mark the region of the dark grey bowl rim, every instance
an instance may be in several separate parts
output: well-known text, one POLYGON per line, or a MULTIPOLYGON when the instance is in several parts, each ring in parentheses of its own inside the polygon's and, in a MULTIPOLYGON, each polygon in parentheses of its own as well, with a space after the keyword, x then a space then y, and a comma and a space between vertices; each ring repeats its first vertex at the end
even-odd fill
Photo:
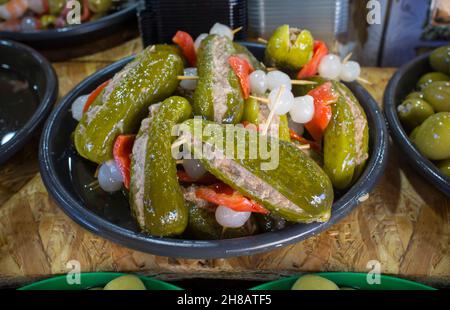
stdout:
POLYGON ((68 109, 75 98, 81 94, 83 89, 93 84, 98 85, 109 74, 114 73, 133 58, 129 57, 112 64, 84 80, 65 96, 47 120, 41 139, 39 156, 40 160, 40 170, 45 185, 50 193, 66 214, 79 224, 94 233, 114 242, 133 249, 162 256, 197 259, 216 258, 224 258, 254 254, 263 252, 297 242, 322 231, 331 226, 344 217, 358 205, 374 187, 384 171, 387 162, 388 152, 388 136, 385 121, 381 111, 375 101, 362 86, 356 83, 351 83, 352 90, 361 92, 367 100, 363 105, 368 116, 375 125, 373 131, 372 151, 365 170, 355 185, 344 194, 334 205, 331 219, 326 223, 316 223, 305 225, 295 225, 279 231, 232 239, 207 241, 164 238, 155 237, 132 231, 118 226, 107 221, 86 209, 71 196, 57 178, 51 156, 52 152, 51 138, 55 134, 51 128, 68 109))
POLYGON ((69 42, 71 38, 78 37, 92 33, 93 33, 101 29, 105 29, 112 25, 121 23, 136 14, 139 3, 131 3, 123 9, 103 17, 98 20, 70 27, 66 27, 58 29, 53 29, 23 32, 0 31, 0 38, 4 38, 31 43, 35 42, 53 40, 62 40, 69 42))
POLYGON ((396 90, 400 81, 405 74, 407 72, 416 66, 418 63, 427 61, 431 52, 430 52, 416 58, 410 62, 402 66, 393 76, 389 82, 384 95, 384 111, 388 124, 389 131, 393 139, 406 156, 412 167, 443 193, 449 197, 450 197, 450 179, 441 173, 439 169, 432 162, 422 155, 410 140, 401 123, 398 117, 396 108, 398 104, 395 99, 396 90))
POLYGON ((58 92, 58 80, 54 70, 50 63, 39 53, 35 50, 27 46, 20 43, 8 40, 0 40, 0 48, 4 46, 15 49, 25 51, 42 69, 44 76, 45 74, 46 86, 43 97, 33 115, 25 124, 22 128, 18 130, 14 137, 5 144, 0 147, 0 164, 2 164, 23 147, 26 142, 32 137, 38 127, 46 118, 50 112, 57 98, 58 92))

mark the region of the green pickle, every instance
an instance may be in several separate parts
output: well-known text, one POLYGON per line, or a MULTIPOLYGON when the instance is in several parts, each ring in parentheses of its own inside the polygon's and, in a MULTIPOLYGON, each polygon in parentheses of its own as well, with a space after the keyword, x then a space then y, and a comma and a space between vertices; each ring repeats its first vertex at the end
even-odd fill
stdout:
POLYGON ((433 107, 425 101, 421 99, 407 99, 401 104, 397 107, 399 118, 403 125, 409 129, 412 129, 420 125, 430 116, 434 114, 433 107))
POLYGON ((188 207, 181 188, 178 182, 176 165, 176 161, 172 156, 172 130, 176 124, 184 121, 192 116, 192 107, 185 98, 174 96, 162 102, 159 108, 147 126, 142 126, 137 138, 145 134, 147 135, 144 155, 136 154, 134 149, 131 169, 130 204, 134 214, 142 214, 143 220, 138 219, 142 229, 150 234, 158 236, 165 236, 178 235, 183 233, 188 223, 188 207), (140 162, 143 156, 145 162, 140 162), (143 194, 138 192, 143 188, 143 194), (145 173, 141 172, 142 166, 145 173))
POLYGON ((333 191, 331 181, 324 171, 311 159, 293 144, 273 137, 262 136, 258 133, 236 127, 230 140, 230 133, 226 134, 225 126, 203 121, 200 126, 207 128, 211 135, 201 136, 195 133, 196 120, 189 120, 183 124, 185 129, 191 133, 192 143, 188 145, 193 153, 199 158, 205 168, 219 179, 241 193, 257 201, 274 214, 290 221, 308 223, 316 221, 325 222, 329 220, 333 198, 333 191), (210 149, 213 144, 214 153, 200 155, 201 149, 210 149), (258 146, 248 142, 259 140, 258 146), (233 154, 228 154, 229 150, 234 150, 233 154), (221 160, 221 154, 226 156, 221 160), (215 143, 211 142, 211 136, 215 143))
POLYGON ((291 70, 298 70, 310 60, 313 54, 314 39, 308 30, 302 30, 295 28, 290 28, 289 25, 283 25, 278 28, 275 31, 268 41, 266 49, 266 60, 270 65, 291 70))
POLYGON ((325 132, 324 139, 324 169, 329 176, 334 186, 339 189, 347 189, 357 179, 362 172, 368 157, 368 150, 369 140, 368 125, 365 113, 357 100, 349 89, 341 83, 337 82, 333 82, 334 88, 338 91, 339 95, 338 101, 332 105, 332 118, 325 132))
POLYGON ((112 150, 115 139, 118 135, 136 132, 142 118, 144 118, 150 105, 166 98, 174 92, 179 83, 177 77, 183 73, 183 61, 178 55, 165 51, 154 51, 149 47, 137 56, 135 60, 126 66, 121 72, 117 73, 103 93, 99 95, 96 101, 83 116, 76 129, 74 137, 76 149, 81 156, 89 160, 100 164, 112 158, 112 150), (111 91, 106 97, 106 91, 111 91))
POLYGON ((233 45, 237 54, 240 55, 244 56, 247 60, 253 67, 256 70, 265 70, 265 68, 264 64, 259 61, 246 47, 242 45, 235 42, 233 42, 233 45))
POLYGON ((215 35, 210 35, 202 41, 201 47, 197 59, 197 65, 199 78, 197 87, 194 94, 193 105, 195 115, 199 115, 209 120, 219 123, 224 123, 235 124, 240 122, 242 118, 244 107, 244 101, 238 78, 231 68, 228 63, 228 58, 235 53, 232 41, 227 37, 215 35))

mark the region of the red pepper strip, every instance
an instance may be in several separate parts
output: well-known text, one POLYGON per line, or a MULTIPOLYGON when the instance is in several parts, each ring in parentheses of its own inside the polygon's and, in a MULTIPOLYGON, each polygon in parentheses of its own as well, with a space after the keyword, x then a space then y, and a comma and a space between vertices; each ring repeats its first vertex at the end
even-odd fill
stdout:
POLYGON ((242 121, 242 126, 243 124, 244 128, 249 129, 250 126, 252 126, 252 129, 256 129, 256 131, 261 131, 261 128, 259 126, 249 122, 250 121, 242 121))
POLYGON ((129 190, 130 180, 130 172, 131 158, 132 150, 135 138, 135 135, 119 135, 116 139, 113 149, 113 156, 116 164, 120 171, 122 175, 125 188, 129 190))
POLYGON ((219 180, 213 175, 209 173, 204 174, 203 176, 198 179, 193 179, 183 170, 177 170, 177 175, 180 182, 185 183, 193 183, 205 185, 210 185, 218 182, 219 180))
POLYGON ((201 187, 196 190, 196 197, 218 205, 222 205, 231 209, 238 212, 252 212, 264 214, 268 214, 269 211, 253 200, 245 197, 227 185, 222 183, 220 183, 207 187, 201 187))
POLYGON ((314 50, 313 55, 309 62, 300 70, 297 76, 298 79, 303 79, 309 77, 311 77, 317 74, 320 62, 324 56, 328 55, 328 49, 326 45, 323 41, 315 41, 314 44, 314 50))
POLYGON ((331 119, 332 114, 332 110, 330 104, 335 103, 338 99, 337 94, 333 91, 331 82, 327 82, 307 93, 314 98, 314 109, 315 107, 314 115, 311 121, 306 124, 305 123, 305 127, 314 139, 316 142, 320 142, 327 127, 331 119))
POLYGON ((239 79, 242 90, 243 91, 244 99, 248 99, 250 95, 250 82, 249 77, 250 73, 254 70, 250 63, 246 60, 240 57, 236 56, 231 56, 228 58, 228 62, 236 75, 239 79))
POLYGON ((87 112, 87 111, 90 106, 95 100, 107 85, 109 84, 110 80, 104 82, 99 86, 92 92, 90 94, 87 99, 85 104, 83 108, 83 113, 87 112))
POLYGON ((172 39, 173 42, 178 45, 181 49, 183 54, 187 60, 190 65, 190 66, 195 67, 196 65, 196 53, 193 39, 192 38, 187 32, 182 31, 178 31, 172 39))
POLYGON ((42 0, 42 3, 44 11, 43 10, 42 15, 47 14, 45 13, 49 12, 49 5, 48 0, 42 0))
POLYGON ((290 130, 290 138, 293 140, 295 140, 302 144, 309 144, 314 151, 320 152, 321 150, 321 145, 318 143, 314 141, 311 141, 299 135, 291 129, 290 130))
POLYGON ((83 0, 83 12, 80 19, 83 22, 87 21, 90 17, 91 15, 89 8, 89 0, 83 0))

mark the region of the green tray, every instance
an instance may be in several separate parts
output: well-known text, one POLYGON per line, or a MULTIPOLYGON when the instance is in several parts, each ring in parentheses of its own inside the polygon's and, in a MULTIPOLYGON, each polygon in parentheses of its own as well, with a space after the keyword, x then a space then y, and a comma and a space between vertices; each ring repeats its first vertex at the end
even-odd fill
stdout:
MULTIPOLYGON (((366 280, 367 274, 365 273, 337 272, 332 272, 328 273, 316 273, 316 274, 336 283, 340 287, 352 288, 362 290, 436 290, 429 286, 419 283, 399 278, 383 275, 380 276, 381 284, 368 284, 366 280)), ((290 290, 293 285, 299 277, 298 275, 270 282, 252 288, 249 290, 290 290)))
MULTIPOLYGON (((19 288, 19 290, 85 290, 98 287, 104 287, 107 283, 116 278, 123 275, 127 275, 125 273, 103 272, 95 272, 91 273, 80 273, 80 284, 69 285, 66 280, 66 275, 54 277, 33 283, 19 288)), ((176 286, 153 278, 137 275, 144 284, 147 290, 182 290, 182 288, 176 286)))

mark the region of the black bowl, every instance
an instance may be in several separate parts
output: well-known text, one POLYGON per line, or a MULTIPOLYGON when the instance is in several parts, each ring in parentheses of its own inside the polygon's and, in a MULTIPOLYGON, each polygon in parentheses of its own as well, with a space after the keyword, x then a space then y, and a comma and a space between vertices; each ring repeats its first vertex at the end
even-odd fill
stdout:
POLYGON ((415 90, 417 82, 423 74, 433 71, 428 60, 431 52, 420 56, 400 68, 390 80, 384 95, 384 109, 390 132, 392 137, 396 143, 405 154, 412 167, 418 171, 425 178, 442 192, 450 197, 450 179, 442 173, 432 162, 422 155, 410 140, 407 133, 404 129, 398 117, 397 111, 397 107, 411 91, 415 90))
MULTIPOLYGON (((58 81, 55 73, 49 62, 41 55, 34 50, 22 44, 12 41, 0 40, 0 67, 12 70, 21 76, 19 77, 27 82, 33 94, 33 101, 37 103, 32 105, 33 111, 26 111, 30 116, 22 120, 24 124, 17 124, 16 116, 23 114, 25 106, 11 106, 2 98, 2 109, 18 109, 18 111, 7 111, 7 119, 2 119, 2 131, 7 130, 15 133, 13 137, 5 143, 0 145, 0 164, 3 163, 24 146, 24 145, 32 136, 43 122, 51 110, 58 94, 58 81)), ((30 102, 22 102, 22 104, 27 104, 30 102)))
MULTIPOLYGON (((46 124, 41 140, 40 149, 40 168, 44 183, 51 194, 64 211, 75 221, 96 234, 123 245, 138 250, 164 256, 191 258, 221 258, 258 253, 293 243, 319 233, 343 218, 362 201, 373 188, 382 174, 386 164, 388 148, 388 134, 382 113, 373 98, 357 82, 348 85, 358 98, 367 114, 370 130, 370 157, 363 173, 355 185, 337 199, 333 205, 332 216, 328 223, 297 224, 280 231, 233 239, 208 241, 160 238, 140 233, 130 213, 127 202, 121 192, 112 195, 83 190, 82 185, 92 182, 95 166, 78 156, 75 151, 70 136, 76 125, 69 111, 72 102, 79 96, 90 92, 102 82, 110 78, 133 58, 129 57, 109 66, 86 79, 67 95, 53 112, 46 124)), ((264 47, 258 44, 246 44, 255 55, 263 56, 264 47)))
POLYGON ((112 34, 120 30, 132 20, 136 20, 138 2, 130 2, 121 9, 95 21, 84 23, 74 26, 55 29, 42 30, 22 32, 0 31, 0 39, 8 39, 25 43, 39 49, 60 48, 71 46, 76 46, 90 41, 94 46, 99 38, 108 34, 112 34))

